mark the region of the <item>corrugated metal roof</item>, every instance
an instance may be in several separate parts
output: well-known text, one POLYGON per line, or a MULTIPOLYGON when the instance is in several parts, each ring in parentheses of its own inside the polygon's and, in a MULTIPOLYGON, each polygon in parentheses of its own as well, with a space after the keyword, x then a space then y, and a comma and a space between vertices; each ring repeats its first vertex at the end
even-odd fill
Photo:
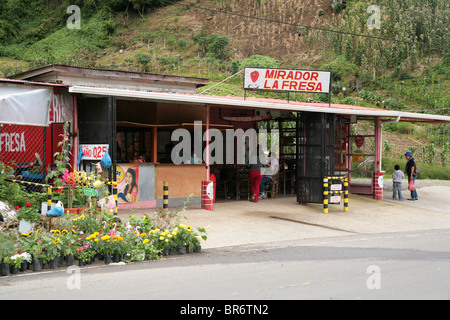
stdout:
POLYGON ((53 72, 68 72, 76 70, 81 74, 82 73, 95 72, 97 76, 100 76, 106 78, 119 78, 128 79, 131 77, 144 80, 161 81, 165 80, 174 82, 177 81, 183 83, 192 83, 199 87, 208 84, 209 80, 206 78, 159 74, 144 72, 129 71, 116 69, 107 69, 93 68, 56 64, 52 64, 35 68, 9 76, 8 78, 21 80, 22 79, 28 80, 41 75, 53 72))
POLYGON ((55 87, 68 87, 68 85, 51 83, 40 82, 25 80, 17 80, 4 78, 0 78, 0 83, 11 83, 29 85, 50 86, 55 87))

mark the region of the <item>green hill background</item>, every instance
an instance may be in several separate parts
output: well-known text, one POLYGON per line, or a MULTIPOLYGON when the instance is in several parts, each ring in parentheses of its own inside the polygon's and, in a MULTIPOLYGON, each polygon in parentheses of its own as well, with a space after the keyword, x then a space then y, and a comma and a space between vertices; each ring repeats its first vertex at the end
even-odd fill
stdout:
MULTIPOLYGON (((333 70, 333 101, 348 104, 408 111, 450 115, 449 84, 450 54, 448 50, 449 38, 449 2, 445 0, 379 0, 375 1, 309 0, 188 0, 181 1, 146 0, 4 0, 0 2, 0 78, 32 68, 53 63, 99 68, 206 77, 211 79, 211 84, 201 92, 231 76, 246 66, 254 66, 333 70), (81 29, 70 29, 66 23, 75 12, 66 10, 71 5, 79 6, 81 29)), ((450 150, 450 126, 446 124, 435 125, 400 123, 385 126, 384 145, 385 157, 396 161, 407 149, 414 150, 417 158, 426 165, 447 166, 450 150)), ((205 94, 243 95, 242 78, 238 74, 205 94)), ((291 94, 290 100, 319 101, 329 98, 321 95, 291 94)), ((287 98, 276 93, 251 92, 251 95, 287 98)))

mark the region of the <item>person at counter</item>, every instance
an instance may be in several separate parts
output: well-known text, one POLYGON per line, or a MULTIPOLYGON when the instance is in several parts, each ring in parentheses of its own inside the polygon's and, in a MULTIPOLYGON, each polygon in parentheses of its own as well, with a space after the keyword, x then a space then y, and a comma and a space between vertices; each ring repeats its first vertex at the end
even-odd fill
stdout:
POLYGON ((138 191, 138 187, 136 181, 136 173, 134 169, 130 168, 129 168, 125 174, 125 178, 126 184, 123 190, 118 194, 118 198, 119 202, 127 202, 125 203, 131 202, 135 202, 137 201, 138 191))
POLYGON ((196 153, 193 153, 191 157, 191 164, 201 164, 202 162, 203 161, 199 159, 196 153))
POLYGON ((129 162, 132 163, 144 163, 146 162, 143 154, 139 155, 139 153, 137 152, 134 153, 134 158, 129 162))

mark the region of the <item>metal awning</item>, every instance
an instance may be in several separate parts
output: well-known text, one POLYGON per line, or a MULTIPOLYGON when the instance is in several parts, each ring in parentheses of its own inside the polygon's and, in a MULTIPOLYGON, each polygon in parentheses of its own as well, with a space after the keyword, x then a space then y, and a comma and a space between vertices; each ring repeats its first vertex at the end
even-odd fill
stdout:
MULTIPOLYGON (((174 129, 181 128, 190 129, 194 129, 195 126, 200 124, 192 123, 186 123, 164 124, 153 124, 141 123, 126 121, 117 121, 116 124, 119 127, 143 128, 148 129, 152 128, 165 129, 174 129)), ((234 127, 230 125, 210 124, 209 128, 214 129, 223 130, 232 128, 234 127)), ((202 127, 206 127, 205 123, 201 124, 202 127)))
POLYGON ((381 117, 399 119, 402 121, 421 122, 450 123, 450 116, 427 114, 378 109, 340 104, 316 103, 311 103, 292 101, 262 98, 246 97, 213 96, 207 95, 171 93, 153 92, 104 88, 81 86, 73 86, 69 88, 69 92, 97 96, 113 96, 119 98, 126 98, 139 99, 157 102, 175 103, 184 104, 193 104, 207 106, 233 107, 284 111, 299 112, 311 112, 328 113, 346 115, 353 115, 365 117, 381 117))

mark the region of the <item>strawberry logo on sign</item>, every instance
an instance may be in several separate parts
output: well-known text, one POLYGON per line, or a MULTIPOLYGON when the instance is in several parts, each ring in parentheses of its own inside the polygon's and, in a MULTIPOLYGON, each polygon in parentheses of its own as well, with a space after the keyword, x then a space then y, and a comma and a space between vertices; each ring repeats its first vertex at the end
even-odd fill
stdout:
POLYGON ((259 77, 259 73, 257 71, 253 71, 250 75, 253 82, 256 82, 257 81, 259 77))
POLYGON ((359 150, 364 144, 365 140, 364 136, 355 136, 355 143, 359 150))

